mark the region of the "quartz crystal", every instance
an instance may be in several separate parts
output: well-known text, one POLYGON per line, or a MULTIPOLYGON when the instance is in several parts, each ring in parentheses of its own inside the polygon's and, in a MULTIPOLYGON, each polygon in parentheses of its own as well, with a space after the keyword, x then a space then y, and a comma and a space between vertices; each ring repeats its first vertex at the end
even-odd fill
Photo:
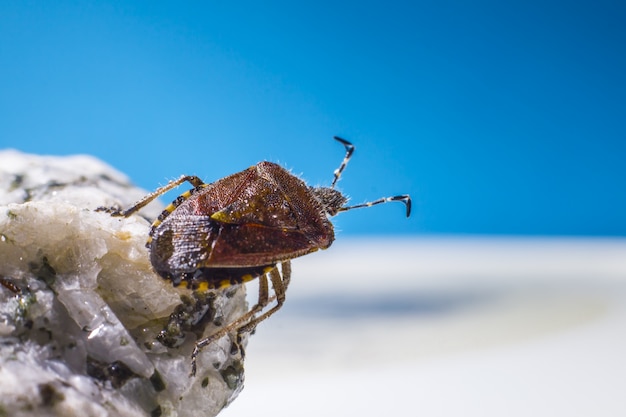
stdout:
POLYGON ((153 272, 145 245, 151 221, 163 208, 156 202, 129 218, 112 217, 97 207, 128 207, 147 193, 130 184, 125 176, 98 160, 88 156, 56 157, 31 155, 10 150, 0 152, 0 350, 0 416, 214 416, 237 395, 243 384, 242 356, 232 346, 231 337, 225 337, 201 351, 196 377, 190 377, 190 355, 196 340, 246 311, 245 293, 242 286, 199 296, 184 288, 176 288, 153 272), (190 311, 205 318, 195 325, 185 327, 184 313, 190 311), (177 343, 165 347, 157 336, 164 333, 177 343))

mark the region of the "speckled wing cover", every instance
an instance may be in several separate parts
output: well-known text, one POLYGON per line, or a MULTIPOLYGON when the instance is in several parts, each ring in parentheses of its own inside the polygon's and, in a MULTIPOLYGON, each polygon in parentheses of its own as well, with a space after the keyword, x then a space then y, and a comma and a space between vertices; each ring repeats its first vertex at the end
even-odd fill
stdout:
POLYGON ((192 272, 201 268, 237 268, 269 265, 329 247, 334 238, 333 227, 306 184, 275 163, 263 162, 243 171, 224 178, 196 192, 165 219, 155 232, 151 250, 153 264, 157 270, 162 269, 175 273, 192 272))

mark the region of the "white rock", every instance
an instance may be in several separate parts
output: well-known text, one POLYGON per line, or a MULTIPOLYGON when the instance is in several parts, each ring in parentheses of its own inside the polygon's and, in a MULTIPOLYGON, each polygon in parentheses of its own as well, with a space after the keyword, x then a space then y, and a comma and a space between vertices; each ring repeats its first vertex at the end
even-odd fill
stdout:
MULTIPOLYGON (((197 336, 212 333, 216 328, 210 321, 206 328, 186 333, 180 348, 168 348, 157 341, 157 335, 163 330, 175 308, 181 304, 181 295, 192 296, 189 290, 175 288, 152 271, 145 244, 150 224, 143 216, 154 218, 163 208, 155 203, 130 218, 115 218, 104 212, 94 211, 99 206, 129 206, 147 193, 130 185, 126 177, 100 161, 88 156, 52 157, 29 155, 10 150, 0 152, 0 274, 3 284, 0 288, 0 415, 23 416, 214 416, 237 395, 243 385, 243 365, 240 355, 231 355, 229 337, 202 350, 197 377, 190 378, 190 354, 197 336)), ((246 308, 244 289, 218 292, 212 306, 217 317, 224 316, 227 321, 242 314, 246 308)))

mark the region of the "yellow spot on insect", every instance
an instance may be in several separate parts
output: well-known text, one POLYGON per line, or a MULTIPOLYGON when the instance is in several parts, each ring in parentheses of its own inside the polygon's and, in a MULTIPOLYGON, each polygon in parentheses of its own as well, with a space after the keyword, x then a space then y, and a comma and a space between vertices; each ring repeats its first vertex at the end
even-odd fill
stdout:
POLYGON ((227 214, 222 211, 220 211, 213 213, 210 217, 212 218, 210 219, 223 223, 228 223, 231 218, 227 214))

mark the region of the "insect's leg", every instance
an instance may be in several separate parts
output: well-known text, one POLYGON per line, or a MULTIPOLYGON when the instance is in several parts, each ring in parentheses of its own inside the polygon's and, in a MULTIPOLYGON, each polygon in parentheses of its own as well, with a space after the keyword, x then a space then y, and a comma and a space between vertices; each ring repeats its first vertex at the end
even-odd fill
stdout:
MULTIPOLYGON (((257 303, 246 313, 240 317, 225 326, 215 333, 196 342, 191 358, 191 376, 195 375, 197 367, 197 357, 202 349, 232 331, 241 327, 242 323, 246 323, 252 320, 256 314, 264 308, 269 303, 269 288, 266 275, 265 274, 259 277, 259 295, 257 303)), ((278 271, 275 267, 272 271, 278 271)))
POLYGON ((276 268, 269 272, 270 277, 275 294, 276 300, 276 305, 261 315, 251 320, 246 324, 239 328, 237 332, 241 333, 250 332, 254 330, 258 324, 267 319, 282 307, 286 298, 286 291, 290 282, 291 274, 291 270, 290 261, 284 261, 281 266, 282 275, 276 268))
MULTIPOLYGON (((290 261, 283 261, 281 264, 281 274, 283 278, 283 287, 285 291, 282 292, 286 292, 286 290, 290 282, 291 274, 291 266, 290 261)), ((276 300, 277 299, 276 292, 275 293, 275 294, 270 297, 268 301, 268 304, 276 300)))
POLYGON ((200 178, 196 176, 181 176, 179 179, 170 181, 168 184, 157 189, 153 192, 147 195, 137 202, 131 207, 125 210, 120 210, 112 211, 110 215, 115 216, 128 217, 148 204, 161 195, 185 182, 189 182, 195 187, 197 187, 204 184, 200 178))
POLYGON ((283 286, 286 293, 286 291, 289 285, 291 277, 291 264, 289 260, 288 260, 281 263, 281 270, 283 278, 283 286))
POLYGON ((338 211, 340 212, 358 208, 369 207, 375 205, 392 201, 401 201, 405 204, 406 208, 406 216, 409 217, 411 210, 411 199, 409 195, 399 195, 397 196, 380 198, 380 199, 365 203, 340 208, 338 211))

